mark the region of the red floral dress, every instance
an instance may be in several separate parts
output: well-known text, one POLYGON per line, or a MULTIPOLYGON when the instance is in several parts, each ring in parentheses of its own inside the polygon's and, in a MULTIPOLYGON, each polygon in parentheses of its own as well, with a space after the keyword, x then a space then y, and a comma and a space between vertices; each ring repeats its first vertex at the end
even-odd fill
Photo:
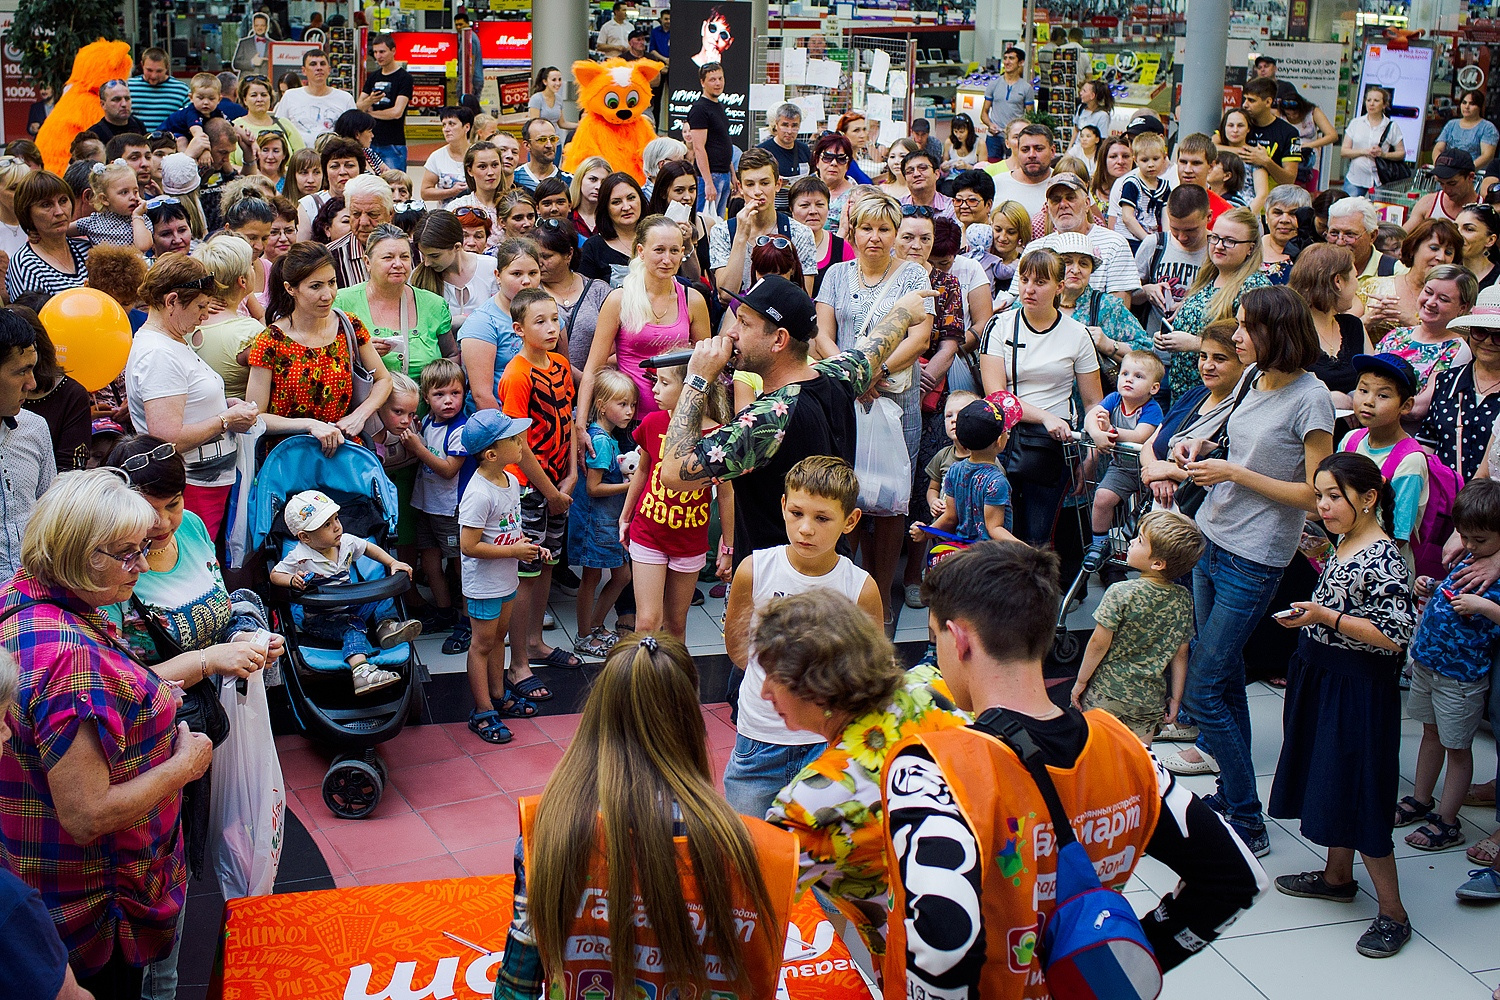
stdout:
MULTIPOLYGON (((296 342, 274 323, 257 337, 250 350, 248 361, 250 367, 270 369, 272 381, 271 393, 267 412, 289 418, 310 418, 334 424, 349 413, 352 393, 352 369, 347 340, 341 331, 330 344, 317 348, 310 348, 296 342)), ((348 314, 359 346, 369 343, 370 333, 358 317, 348 314)))

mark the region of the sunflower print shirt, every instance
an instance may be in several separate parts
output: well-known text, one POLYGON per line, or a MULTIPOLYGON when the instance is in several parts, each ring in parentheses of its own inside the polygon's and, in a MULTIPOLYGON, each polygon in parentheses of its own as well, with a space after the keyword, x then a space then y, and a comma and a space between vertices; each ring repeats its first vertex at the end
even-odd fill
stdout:
POLYGON ((908 735, 966 726, 971 719, 953 705, 936 665, 920 665, 910 670, 888 704, 864 715, 847 726, 838 742, 805 768, 777 795, 766 820, 798 833, 801 848, 799 894, 814 886, 824 890, 855 924, 872 955, 883 955, 889 896, 884 840, 880 777, 888 751, 908 735))

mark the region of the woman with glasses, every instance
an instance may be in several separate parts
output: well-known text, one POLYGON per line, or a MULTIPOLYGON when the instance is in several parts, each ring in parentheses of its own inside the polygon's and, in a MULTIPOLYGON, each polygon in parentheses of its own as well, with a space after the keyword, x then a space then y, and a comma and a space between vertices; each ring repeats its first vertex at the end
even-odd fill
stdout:
MULTIPOLYGON (((137 662, 114 636, 103 608, 128 600, 149 559, 150 537, 157 532, 157 511, 114 470, 67 472, 40 498, 24 532, 20 569, 0 592, 0 641, 25 667, 9 722, 14 734, 0 768, 12 807, 0 812, 0 837, 9 869, 38 892, 53 915, 78 983, 98 1000, 137 1000, 142 994, 144 967, 171 954, 186 893, 185 847, 180 828, 184 786, 203 776, 212 760, 211 739, 175 723, 177 689, 165 676, 137 662)), ((199 651, 176 665, 182 676, 207 674, 206 653, 199 651)))
POLYGON ((87 281, 86 257, 91 245, 87 239, 68 238, 67 230, 75 215, 75 195, 68 183, 53 173, 43 171, 30 174, 18 186, 13 197, 14 212, 19 224, 27 236, 27 242, 12 256, 5 277, 7 298, 12 301, 26 292, 37 291, 51 295, 70 288, 83 287, 87 281))
POLYGON ((141 294, 148 309, 147 321, 135 335, 125 370, 126 388, 131 420, 136 430, 172 443, 187 465, 186 506, 201 518, 214 540, 219 537, 236 472, 237 440, 233 435, 247 432, 261 413, 256 405, 226 398, 224 378, 193 350, 197 329, 204 321, 217 284, 202 262, 175 252, 159 258, 142 285, 141 294))
MULTIPOLYGON (((247 109, 247 114, 234 120, 235 126, 249 131, 255 140, 264 132, 276 132, 281 134, 285 143, 285 153, 288 157, 304 146, 300 131, 293 123, 272 113, 273 100, 270 81, 265 75, 250 75, 242 78, 238 88, 238 101, 247 109)), ((237 148, 230 160, 237 165, 241 162, 240 153, 237 148)))
POLYGON ((1438 373, 1467 363, 1473 357, 1462 333, 1450 328, 1449 323, 1470 312, 1477 300, 1478 284, 1472 274, 1459 265, 1445 264, 1431 269, 1417 301, 1417 324, 1392 330, 1375 345, 1377 353, 1394 353, 1409 361, 1418 374, 1421 386, 1410 412, 1403 420, 1410 430, 1416 430, 1428 412, 1435 388, 1433 377, 1438 373))
POLYGON ((1500 212, 1488 204, 1474 204, 1461 209, 1456 223, 1465 243, 1460 262, 1474 275, 1481 291, 1492 286, 1500 276, 1500 212))
POLYGON ((598 190, 598 206, 595 233, 583 242, 576 266, 581 274, 617 285, 621 281, 631 261, 638 223, 642 220, 644 203, 639 185, 628 173, 616 172, 605 177, 598 190))
MULTIPOLYGON (((869 333, 906 292, 932 289, 925 266, 905 256, 892 256, 904 221, 902 207, 891 196, 875 191, 850 208, 848 218, 856 259, 830 266, 815 301, 818 330, 811 350, 816 358, 828 358, 850 348, 869 333)), ((921 435, 920 387, 915 370, 918 358, 926 352, 933 339, 933 320, 926 317, 909 329, 907 336, 881 367, 881 376, 861 401, 868 407, 878 395, 894 400, 901 409, 903 433, 911 466, 916 469, 921 435)), ((872 518, 873 557, 865 562, 880 589, 887 632, 894 626, 895 612, 890 603, 890 588, 904 540, 905 516, 889 511, 872 518)), ((930 217, 923 220, 912 205, 914 221, 908 232, 925 231, 930 252, 930 217)), ((927 317, 934 315, 937 307, 928 299, 927 317)))
POLYGON ((847 137, 838 133, 828 133, 818 139, 812 149, 813 168, 816 176, 828 187, 828 216, 824 228, 831 232, 837 232, 850 194, 859 182, 852 175, 855 168, 853 147, 847 137))
POLYGON ((403 230, 392 224, 381 224, 375 228, 363 246, 368 267, 369 280, 340 290, 334 300, 334 307, 359 320, 371 331, 373 341, 387 368, 419 381, 424 367, 440 357, 458 357, 457 341, 451 332, 452 322, 447 304, 441 296, 407 283, 412 274, 411 242, 403 230))
MULTIPOLYGON (((268 624, 258 595, 248 590, 227 591, 214 543, 201 519, 185 507, 186 469, 174 446, 150 435, 137 435, 118 444, 108 456, 108 465, 121 471, 154 511, 156 521, 146 539, 150 549, 131 597, 101 610, 120 628, 123 641, 137 662, 145 665, 158 677, 188 689, 207 683, 216 699, 221 681, 241 679, 264 668, 284 651, 284 638, 269 632, 257 635, 268 624)), ((210 836, 208 817, 209 780, 197 781, 183 788, 182 834, 188 871, 195 878, 201 877, 210 836)), ((148 996, 171 996, 178 980, 176 946, 169 955, 150 964, 147 973, 148 996)))
POLYGON ((1243 292, 1272 284, 1262 268, 1261 227, 1254 213, 1248 208, 1235 208, 1220 214, 1208 236, 1208 259, 1199 270, 1185 297, 1171 317, 1171 329, 1164 325, 1155 338, 1155 349, 1173 352, 1167 364, 1170 393, 1174 399, 1201 384, 1197 369, 1198 334, 1209 322, 1234 316, 1243 292))

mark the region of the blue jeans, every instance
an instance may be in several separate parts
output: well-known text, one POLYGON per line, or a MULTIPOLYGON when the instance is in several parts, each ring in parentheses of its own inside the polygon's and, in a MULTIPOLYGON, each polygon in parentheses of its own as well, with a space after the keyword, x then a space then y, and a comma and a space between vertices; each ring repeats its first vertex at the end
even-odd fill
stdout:
POLYGON ((408 147, 404 145, 376 145, 371 147, 387 168, 402 171, 406 170, 408 158, 408 147))
POLYGON ((990 161, 997 162, 1005 158, 1006 146, 1003 135, 986 135, 985 141, 987 154, 990 161))
POLYGON ((1352 184, 1346 179, 1342 184, 1345 194, 1351 197, 1363 197, 1369 195, 1369 189, 1360 187, 1352 184))
POLYGON ((738 813, 763 819, 778 793, 807 765, 819 757, 828 745, 823 742, 800 745, 780 745, 761 742, 743 735, 737 735, 736 743, 724 777, 725 796, 738 813))
POLYGON ((148 964, 143 971, 142 1000, 175 1000, 179 982, 179 956, 182 939, 187 901, 184 897, 184 902, 179 912, 172 950, 164 957, 148 964))
MULTIPOLYGON (((715 173, 711 175, 717 194, 715 206, 718 215, 722 218, 725 213, 730 197, 732 173, 715 173)), ((700 185, 698 191, 696 211, 704 211, 706 190, 706 185, 700 185)))
POLYGON ((1199 746, 1213 756, 1220 766, 1219 789, 1227 804, 1226 816, 1237 826, 1256 833, 1263 824, 1251 752, 1251 728, 1246 691, 1244 646, 1267 610, 1284 569, 1256 563, 1207 541, 1205 552, 1193 571, 1193 586, 1197 636, 1192 642, 1183 704, 1200 730, 1199 746))
POLYGON ((293 605, 293 618, 299 629, 311 636, 327 641, 340 643, 343 659, 347 661, 354 655, 370 656, 376 651, 366 635, 371 625, 396 617, 395 601, 385 600, 318 614, 307 614, 301 604, 293 605))

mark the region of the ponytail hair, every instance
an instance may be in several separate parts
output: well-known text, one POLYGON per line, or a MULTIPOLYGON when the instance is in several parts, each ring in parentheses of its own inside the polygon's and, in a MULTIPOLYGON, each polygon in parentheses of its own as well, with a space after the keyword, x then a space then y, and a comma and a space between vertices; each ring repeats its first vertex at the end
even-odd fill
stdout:
POLYGON ((627 273, 621 284, 622 297, 620 312, 620 325, 622 329, 639 330, 649 323, 653 318, 645 281, 645 264, 640 253, 651 231, 660 228, 669 227, 681 237, 679 225, 664 215, 655 215, 644 218, 638 225, 632 244, 632 254, 627 273))
MULTIPOLYGON (((418 251, 447 251, 457 246, 461 248, 463 240, 463 228, 457 216, 448 210, 438 209, 424 214, 416 227, 414 238, 418 251)), ((441 295, 446 284, 441 273, 421 262, 420 255, 409 282, 414 287, 441 295)))
POLYGON ((1338 451, 1326 457, 1317 468, 1317 474, 1326 472, 1332 476, 1348 502, 1360 513, 1355 499, 1371 492, 1378 492, 1377 508, 1379 523, 1388 536, 1393 535, 1395 496, 1391 485, 1383 476, 1379 466, 1367 456, 1347 451, 1338 451))
POLYGON ((309 241, 294 243, 285 253, 274 262, 267 283, 269 296, 265 319, 268 326, 292 315, 296 304, 286 285, 298 286, 322 266, 333 267, 333 259, 324 245, 309 241))

